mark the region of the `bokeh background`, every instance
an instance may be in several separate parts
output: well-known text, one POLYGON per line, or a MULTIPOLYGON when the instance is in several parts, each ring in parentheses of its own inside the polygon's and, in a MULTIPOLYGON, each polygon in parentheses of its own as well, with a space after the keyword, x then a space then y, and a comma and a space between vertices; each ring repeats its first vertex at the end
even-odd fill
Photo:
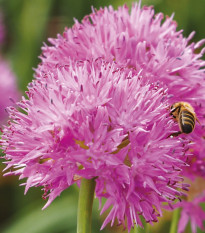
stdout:
MULTIPOLYGON (((33 78, 34 70, 40 61, 39 57, 43 43, 48 43, 47 38, 52 37, 56 37, 57 33, 63 33, 65 27, 71 27, 73 24, 73 18, 80 20, 87 14, 91 13, 91 6, 97 8, 107 6, 111 4, 116 8, 125 3, 130 7, 133 1, 112 0, 0 0, 0 10, 2 13, 6 36, 1 47, 1 56, 8 60, 17 79, 19 89, 23 95, 26 89, 27 85, 33 78)), ((77 209, 78 187, 74 186, 64 192, 44 211, 41 210, 46 201, 41 198, 43 193, 40 188, 32 188, 24 197, 24 186, 19 186, 20 182, 17 177, 3 177, 2 171, 5 166, 2 162, 0 168, 0 232, 5 233, 62 233, 67 232, 72 233, 76 233, 76 215, 77 209)), ((185 38, 193 31, 197 31, 193 41, 197 41, 205 37, 205 0, 142 0, 142 5, 153 5, 156 12, 163 12, 165 16, 175 13, 174 19, 178 22, 178 30, 183 29, 185 38)), ((171 213, 165 213, 164 217, 153 227, 149 228, 149 232, 168 232, 171 217, 171 213)), ((93 213, 93 233, 100 232, 100 227, 105 216, 101 216, 98 207, 98 201, 95 199, 93 213)), ((108 227, 102 231, 102 233, 121 232, 126 232, 120 227, 116 226, 113 228, 108 227)), ((189 226, 185 232, 191 232, 189 226)))

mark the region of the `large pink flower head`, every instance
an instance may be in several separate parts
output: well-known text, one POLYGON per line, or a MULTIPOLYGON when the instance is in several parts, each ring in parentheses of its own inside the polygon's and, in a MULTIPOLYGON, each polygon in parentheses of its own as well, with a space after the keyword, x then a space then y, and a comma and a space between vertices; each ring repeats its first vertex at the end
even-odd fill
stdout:
MULTIPOLYGON (((93 11, 90 15, 85 17, 81 23, 76 20, 74 26, 65 30, 62 36, 60 35, 55 39, 49 39, 50 46, 44 45, 41 57, 42 62, 38 67, 36 77, 38 78, 40 74, 51 70, 55 70, 56 65, 66 65, 70 58, 77 60, 96 59, 100 57, 109 62, 115 61, 119 68, 123 67, 134 68, 137 73, 141 72, 143 79, 152 82, 159 82, 165 89, 168 88, 169 106, 176 102, 183 101, 190 103, 194 108, 201 125, 197 121, 195 131, 187 137, 197 145, 192 147, 193 155, 204 159, 205 143, 204 139, 205 137, 205 81, 205 69, 204 71, 205 62, 201 58, 205 50, 203 49, 200 53, 200 48, 204 42, 204 39, 195 44, 190 42, 194 34, 192 32, 188 38, 183 37, 182 31, 176 31, 177 25, 172 16, 167 18, 162 22, 163 18, 163 14, 159 13, 155 15, 153 8, 145 6, 142 8, 137 3, 132 6, 130 12, 126 5, 115 10, 111 7, 93 11)), ((176 131, 179 129, 176 122, 176 131)))
POLYGON ((38 80, 34 80, 29 86, 27 94, 28 99, 24 98, 18 105, 24 112, 12 107, 9 110, 11 121, 4 129, 1 143, 6 155, 8 174, 20 175, 20 178, 27 178, 26 185, 26 191, 33 186, 42 186, 45 192, 44 196, 49 197, 46 207, 64 190, 74 183, 79 183, 82 177, 87 179, 96 178, 96 197, 100 200, 106 197, 106 202, 102 209, 102 213, 110 206, 110 212, 103 224, 102 228, 109 222, 113 223, 116 217, 121 224, 128 226, 129 231, 134 224, 142 225, 139 216, 143 216, 147 222, 151 223, 157 221, 157 217, 162 215, 161 210, 163 202, 170 203, 177 198, 182 195, 181 191, 188 188, 179 174, 186 164, 182 161, 186 154, 188 143, 184 140, 169 136, 173 131, 174 123, 167 112, 168 103, 166 91, 157 85, 145 83, 140 74, 133 74, 131 70, 116 68, 116 64, 112 64, 99 60, 93 61, 84 61, 70 62, 65 66, 57 66, 55 72, 44 73, 38 80))
POLYGON ((3 123, 8 116, 8 115, 5 110, 7 106, 9 106, 14 103, 13 102, 18 100, 19 94, 16 81, 16 78, 14 74, 6 61, 2 60, 2 58, 0 58, 0 101, 0 122, 3 123))

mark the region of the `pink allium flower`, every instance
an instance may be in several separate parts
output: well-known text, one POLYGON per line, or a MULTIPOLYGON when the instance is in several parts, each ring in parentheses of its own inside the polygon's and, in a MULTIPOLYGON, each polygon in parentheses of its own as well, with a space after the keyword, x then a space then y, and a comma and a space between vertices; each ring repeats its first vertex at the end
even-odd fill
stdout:
MULTIPOLYGON (((155 15, 152 7, 145 6, 141 9, 140 4, 134 4, 130 11, 126 6, 120 7, 117 11, 111 7, 93 11, 90 15, 85 17, 80 24, 76 19, 74 26, 65 30, 62 36, 60 35, 55 39, 49 39, 51 46, 44 45, 43 52, 41 56, 42 62, 38 67, 36 77, 43 73, 51 70, 55 70, 56 65, 64 65, 68 64, 70 57, 74 60, 80 60, 93 59, 101 57, 108 62, 115 61, 118 67, 132 67, 136 70, 136 74, 140 72, 144 80, 149 80, 150 83, 158 81, 165 89, 168 88, 169 105, 179 101, 185 101, 190 103, 194 108, 201 125, 197 121, 195 131, 186 137, 196 144, 191 146, 192 155, 203 161, 205 157, 205 129, 205 68, 204 70, 205 62, 201 58, 205 50, 199 51, 205 40, 202 40, 197 43, 190 42, 194 34, 192 32, 188 38, 184 38, 181 31, 176 31, 177 25, 172 16, 166 18, 163 23, 163 14, 159 13, 155 15)), ((179 130, 178 124, 176 122, 175 132, 179 130)))
POLYGON ((103 224, 102 229, 110 220, 112 225, 116 217, 125 227, 126 223, 129 230, 135 223, 142 226, 139 215, 143 216, 147 222, 151 223, 157 221, 157 217, 162 215, 161 210, 163 202, 170 203, 182 194, 181 189, 188 189, 180 175, 181 170, 186 165, 182 160, 185 156, 187 142, 181 139, 168 137, 172 131, 175 123, 170 119, 167 109, 168 105, 167 94, 163 89, 154 84, 144 83, 140 74, 134 75, 131 70, 116 68, 116 64, 110 64, 99 60, 93 62, 89 61, 73 63, 57 67, 55 72, 44 73, 38 80, 34 80, 29 86, 28 99, 23 98, 18 105, 24 112, 12 107, 9 110, 11 121, 4 129, 1 143, 6 155, 8 174, 20 175, 20 179, 27 177, 25 193, 32 186, 42 186, 45 192, 44 196, 49 198, 45 208, 64 190, 74 183, 79 183, 82 177, 89 179, 96 178, 96 196, 100 201, 104 196, 107 200, 101 211, 102 214, 107 208, 111 207, 110 212, 103 224))
POLYGON ((21 178, 28 177, 26 184, 26 191, 33 186, 43 186, 49 197, 47 205, 51 203, 53 199, 74 182, 80 182, 81 177, 88 178, 96 177, 96 196, 100 199, 105 196, 107 201, 101 212, 112 206, 111 210, 102 227, 117 217, 119 223, 125 224, 126 217, 129 230, 134 223, 141 225, 139 214, 143 215, 147 222, 157 221, 157 216, 161 215, 161 202, 170 202, 182 193, 176 188, 187 188, 180 183, 180 175, 193 177, 204 174, 203 166, 205 146, 204 140, 205 110, 204 104, 205 98, 205 62, 201 60, 204 51, 196 52, 204 42, 190 43, 193 33, 188 38, 184 38, 181 31, 176 30, 177 25, 173 20, 173 16, 164 20, 162 13, 154 15, 154 10, 150 7, 141 7, 136 4, 130 10, 125 6, 115 10, 111 7, 93 11, 90 15, 85 17, 80 24, 77 20, 71 29, 66 29, 63 36, 58 35, 57 39, 50 39, 52 46, 43 46, 42 62, 36 71, 36 80, 31 83, 28 93, 29 100, 23 99, 19 105, 27 114, 20 113, 15 108, 10 108, 10 116, 13 121, 9 126, 5 127, 2 144, 9 162, 7 168, 16 168, 8 174, 18 174, 21 178), (197 123, 194 132, 189 135, 170 138, 169 135, 179 130, 178 126, 168 115, 167 109, 176 101, 185 101, 190 103, 194 108, 201 125, 197 123), (182 166, 189 162, 191 172, 182 171, 182 166), (201 161, 200 166, 194 161, 201 161), (192 142, 188 146, 187 141, 192 142))
POLYGON ((197 231, 197 225, 200 229, 204 230, 203 221, 205 221, 205 213, 199 204, 203 202, 205 202, 205 195, 204 193, 197 197, 193 200, 189 202, 184 200, 181 202, 176 204, 175 207, 177 208, 182 207, 181 216, 179 222, 178 233, 180 233, 184 232, 184 231, 189 220, 190 220, 191 224, 191 228, 193 233, 196 233, 197 231))
POLYGON ((12 103, 13 102, 18 100, 19 94, 17 87, 16 80, 16 78, 12 71, 7 62, 2 60, 2 58, 0 58, 0 91, 1 95, 0 102, 0 122, 2 123, 8 116, 8 115, 5 110, 6 107, 11 105, 12 103))
MULTIPOLYGON (((125 6, 115 10, 111 7, 102 9, 98 11, 93 10, 92 14, 85 17, 80 24, 77 20, 72 28, 66 29, 62 36, 60 35, 55 39, 49 39, 51 46, 44 45, 41 57, 42 61, 37 70, 37 77, 42 72, 55 69, 55 65, 63 65, 67 64, 69 59, 88 59, 101 57, 107 61, 115 61, 118 67, 133 67, 136 71, 136 73, 140 72, 145 81, 154 82, 158 81, 164 88, 168 88, 168 102, 170 106, 174 103, 180 101, 185 101, 190 103, 194 108, 201 125, 196 122, 196 126, 194 132, 185 137, 194 143, 190 144, 189 157, 183 159, 191 166, 182 171, 183 176, 194 179, 198 176, 205 177, 205 103, 205 62, 201 60, 204 50, 204 48, 200 53, 199 48, 203 45, 204 39, 195 44, 190 42, 195 33, 191 33, 188 38, 184 38, 181 31, 176 31, 177 25, 173 20, 173 16, 167 17, 162 24, 163 14, 161 13, 155 15, 152 7, 146 7, 140 8, 140 5, 134 4, 129 14, 129 9, 125 6)), ((176 122, 173 132, 180 131, 176 122)), ((184 137, 182 135, 177 137, 184 137)))

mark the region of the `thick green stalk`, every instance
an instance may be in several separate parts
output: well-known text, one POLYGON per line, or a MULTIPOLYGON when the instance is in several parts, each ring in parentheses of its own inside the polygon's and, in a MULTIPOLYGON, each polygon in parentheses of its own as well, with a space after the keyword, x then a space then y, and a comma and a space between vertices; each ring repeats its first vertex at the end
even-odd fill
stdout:
POLYGON ((131 229, 130 233, 148 233, 146 226, 145 227, 144 229, 138 226, 138 228, 136 225, 135 227, 131 229))
POLYGON ((145 229, 145 233, 150 233, 151 225, 148 223, 146 223, 145 229))
POLYGON ((170 233, 177 233, 178 227, 178 223, 180 215, 180 208, 176 208, 178 209, 175 209, 173 213, 171 225, 170 229, 170 233))
POLYGON ((142 228, 138 226, 135 225, 134 228, 131 229, 130 233, 149 233, 149 224, 147 223, 146 222, 144 218, 142 217, 141 216, 142 225, 143 223, 144 228, 142 228))
POLYGON ((80 188, 78 205, 77 224, 77 233, 91 233, 92 211, 93 202, 95 187, 95 180, 93 179, 88 180, 86 179, 82 179, 80 188))
POLYGON ((140 231, 142 230, 138 227, 136 226, 130 230, 130 233, 142 233, 140 231))

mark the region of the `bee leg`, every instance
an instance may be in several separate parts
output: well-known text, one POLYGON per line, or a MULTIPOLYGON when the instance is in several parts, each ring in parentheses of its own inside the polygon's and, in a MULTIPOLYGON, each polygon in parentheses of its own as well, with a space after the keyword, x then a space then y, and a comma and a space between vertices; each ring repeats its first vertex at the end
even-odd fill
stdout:
POLYGON ((197 117, 196 116, 196 120, 201 126, 201 124, 197 117))
POLYGON ((173 114, 177 109, 178 111, 178 115, 180 111, 180 106, 179 106, 175 108, 170 111, 170 115, 174 116, 173 115, 173 114))
POLYGON ((180 131, 173 133, 168 136, 167 138, 172 137, 176 137, 182 133, 183 132, 180 131))

